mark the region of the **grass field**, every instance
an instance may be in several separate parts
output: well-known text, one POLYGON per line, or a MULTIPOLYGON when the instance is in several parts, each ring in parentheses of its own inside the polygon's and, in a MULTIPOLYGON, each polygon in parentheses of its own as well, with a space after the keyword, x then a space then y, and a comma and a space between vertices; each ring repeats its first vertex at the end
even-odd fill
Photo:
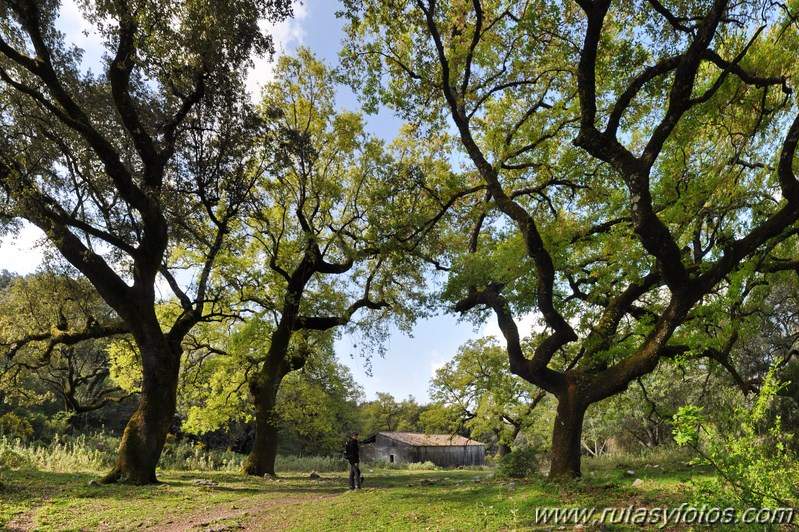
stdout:
MULTIPOLYGON (((689 480, 709 474, 673 457, 657 464, 647 460, 585 460, 583 479, 562 485, 547 483, 542 478, 523 480, 498 479, 489 471, 449 470, 416 471, 363 469, 366 478, 364 489, 353 492, 347 489, 347 474, 340 472, 321 473, 321 479, 310 479, 308 472, 283 473, 276 479, 249 478, 233 473, 202 471, 161 471, 159 485, 140 487, 121 485, 89 485, 100 474, 47 472, 32 470, 4 470, 0 492, 0 529, 21 530, 295 530, 299 531, 358 530, 422 530, 453 531, 488 530, 570 530, 574 528, 536 522, 536 511, 547 507, 626 508, 676 507, 690 501, 689 480), (632 485, 637 478, 644 482, 638 486, 632 485), (632 468, 634 476, 625 475, 632 468)), ((642 530, 642 526, 618 524, 607 518, 603 528, 598 523, 576 528, 584 530, 642 530)), ((687 525, 670 523, 665 529, 689 529, 687 525)), ((644 529, 659 528, 649 523, 644 529)))

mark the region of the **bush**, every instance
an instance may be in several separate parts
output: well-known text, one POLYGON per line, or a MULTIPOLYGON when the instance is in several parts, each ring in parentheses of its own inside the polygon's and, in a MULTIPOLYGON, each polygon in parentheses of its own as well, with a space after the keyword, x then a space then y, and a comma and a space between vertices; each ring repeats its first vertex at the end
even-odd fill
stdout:
POLYGON ((789 445, 791 435, 782 431, 779 415, 769 423, 767 415, 769 408, 781 386, 774 379, 770 371, 754 403, 736 409, 728 420, 717 419, 715 425, 705 418, 701 408, 691 405, 681 408, 674 417, 674 435, 678 444, 690 447, 699 455, 698 462, 711 465, 719 474, 718 478, 707 481, 695 481, 693 485, 696 502, 710 504, 720 507, 750 507, 795 506, 799 503, 799 493, 796 489, 796 479, 799 475, 799 458, 789 445))
POLYGON ((26 456, 18 451, 20 444, 19 439, 11 442, 4 436, 0 438, 0 470, 7 468, 14 469, 23 469, 28 468, 31 466, 30 462, 26 456))
POLYGON ((36 411, 38 412, 27 412, 25 415, 32 428, 32 436, 28 438, 21 438, 25 441, 46 446, 55 438, 59 438, 73 433, 73 428, 70 423, 73 415, 65 412, 58 412, 51 414, 36 411))
POLYGON ((34 431, 30 422, 26 419, 19 417, 14 412, 9 412, 0 417, 0 435, 6 435, 25 440, 32 436, 34 431))
POLYGON ((441 469, 429 460, 424 462, 410 463, 407 468, 408 470, 413 471, 423 471, 436 470, 441 469))
POLYGON ((165 446, 159 464, 160 468, 166 470, 195 471, 217 471, 236 472, 241 470, 246 456, 231 451, 207 450, 202 443, 195 443, 188 441, 169 441, 165 446))
POLYGON ((508 478, 526 478, 538 473, 538 453, 533 447, 526 447, 517 449, 501 458, 498 463, 497 472, 497 476, 508 478))

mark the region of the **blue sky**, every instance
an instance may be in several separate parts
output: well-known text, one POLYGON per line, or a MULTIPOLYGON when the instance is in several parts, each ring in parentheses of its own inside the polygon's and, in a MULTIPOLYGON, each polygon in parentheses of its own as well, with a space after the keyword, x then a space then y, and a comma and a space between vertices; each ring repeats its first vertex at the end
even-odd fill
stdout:
MULTIPOLYGON (((413 395, 421 404, 429 401, 428 388, 435 371, 454 356, 459 346, 471 338, 491 334, 500 337, 499 331, 493 319, 487 324, 476 328, 469 322, 458 323, 457 316, 442 315, 418 322, 410 337, 395 331, 386 340, 386 354, 385 358, 373 357, 371 364, 371 374, 367 374, 363 359, 358 356, 357 339, 346 336, 337 342, 336 347, 340 360, 352 370, 355 381, 363 387, 366 400, 375 399, 377 392, 386 392, 401 400, 413 395)), ((343 34, 343 23, 333 15, 338 8, 338 2, 331 0, 304 0, 303 4, 296 7, 295 18, 273 29, 280 53, 291 53, 299 46, 307 46, 330 65, 336 64, 343 34)), ((8 237, 0 240, 0 268, 25 274, 32 272, 41 261, 42 250, 35 242, 42 235, 34 228, 26 227, 16 238, 8 237)), ((70 35, 75 35, 79 45, 86 49, 84 64, 99 56, 96 49, 97 37, 91 34, 91 28, 81 19, 73 3, 67 0, 62 11, 61 30, 70 35)), ((368 118, 368 128, 374 133, 388 139, 395 135, 400 123, 385 109, 377 115, 368 118)), ((264 60, 259 60, 249 83, 250 92, 257 96, 259 84, 270 78, 271 66, 264 60)), ((342 87, 339 93, 339 106, 354 110, 358 107, 357 98, 348 90, 342 87)), ((529 326, 521 328, 528 332, 529 326)))

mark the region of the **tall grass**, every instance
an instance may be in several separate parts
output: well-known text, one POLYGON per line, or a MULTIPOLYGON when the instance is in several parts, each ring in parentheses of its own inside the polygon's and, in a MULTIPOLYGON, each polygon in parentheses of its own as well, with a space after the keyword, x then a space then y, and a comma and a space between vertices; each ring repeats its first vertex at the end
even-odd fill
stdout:
MULTIPOLYGON (((174 442, 166 446, 159 465, 164 470, 222 471, 229 472, 238 472, 242 470, 246 455, 235 453, 228 451, 208 450, 201 444, 193 444, 189 442, 174 442)), ((276 472, 330 472, 347 471, 348 465, 346 461, 338 457, 320 456, 299 456, 293 455, 283 456, 277 455, 275 465, 276 472)))
POLYGON ((347 471, 349 467, 348 462, 340 457, 320 456, 278 456, 276 460, 275 469, 279 472, 308 472, 312 471, 321 472, 334 472, 347 471))
MULTIPOLYGON (((33 469, 56 472, 96 472, 113 467, 121 439, 101 432, 68 438, 56 436, 49 445, 38 443, 27 443, 20 439, 0 435, 0 469, 33 469)), ((185 441, 172 442, 165 446, 158 466, 163 470, 240 472, 247 455, 222 450, 207 450, 203 444, 185 441)), ((314 456, 277 456, 275 469, 279 472, 332 472, 347 471, 348 465, 346 461, 338 457, 314 456)))
POLYGON ((0 468, 26 469, 30 468, 55 472, 94 472, 110 467, 113 462, 113 455, 107 451, 108 439, 114 439, 107 436, 93 435, 89 437, 85 435, 80 435, 73 438, 65 438, 56 436, 49 445, 35 444, 27 444, 16 438, 12 439, 5 436, 0 436, 0 468))
POLYGON ((164 470, 197 471, 213 471, 236 472, 241 471, 246 456, 231 451, 207 450, 203 444, 181 441, 166 444, 159 463, 159 467, 164 470))
POLYGON ((649 449, 642 449, 636 452, 622 452, 600 457, 583 457, 583 464, 591 469, 605 471, 617 469, 635 469, 647 466, 664 467, 672 469, 685 467, 694 457, 688 449, 665 445, 649 449))

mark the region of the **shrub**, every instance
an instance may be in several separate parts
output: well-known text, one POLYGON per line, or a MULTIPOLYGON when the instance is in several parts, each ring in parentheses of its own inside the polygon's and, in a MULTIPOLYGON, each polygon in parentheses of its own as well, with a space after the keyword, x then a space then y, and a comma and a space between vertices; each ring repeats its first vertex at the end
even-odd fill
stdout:
POLYGON ((235 472, 241 470, 245 456, 231 451, 207 450, 202 443, 197 443, 185 441, 170 441, 165 447, 159 465, 161 469, 168 470, 197 471, 218 471, 235 472))
POLYGON ((30 467, 30 462, 26 456, 18 451, 20 444, 20 440, 10 441, 4 436, 0 438, 0 470, 7 468, 14 469, 22 469, 30 467))
POLYGON ((532 476, 538 472, 538 453, 533 447, 525 447, 517 449, 501 458, 498 463, 497 472, 497 476, 508 478, 524 478, 532 476))
POLYGON ((26 419, 20 417, 13 412, 9 412, 0 417, 0 435, 6 435, 24 440, 27 439, 33 435, 33 428, 30 422, 26 419))
POLYGON ((699 456, 698 461, 712 466, 719 474, 719 478, 693 483, 696 502, 711 504, 720 507, 731 506, 742 507, 797 506, 799 494, 796 490, 796 479, 799 474, 799 460, 789 444, 791 435, 782 431, 780 417, 776 417, 771 423, 767 423, 767 412, 781 386, 773 379, 773 371, 768 374, 760 392, 752 404, 737 408, 727 420, 717 420, 716 425, 711 424, 705 417, 700 407, 689 405, 680 409, 674 417, 674 431, 676 443, 692 448, 699 456), (719 430, 720 425, 727 430, 719 430))
POLYGON ((424 461, 426 462, 409 463, 407 469, 413 471, 423 471, 436 470, 440 468, 430 461, 424 461))

